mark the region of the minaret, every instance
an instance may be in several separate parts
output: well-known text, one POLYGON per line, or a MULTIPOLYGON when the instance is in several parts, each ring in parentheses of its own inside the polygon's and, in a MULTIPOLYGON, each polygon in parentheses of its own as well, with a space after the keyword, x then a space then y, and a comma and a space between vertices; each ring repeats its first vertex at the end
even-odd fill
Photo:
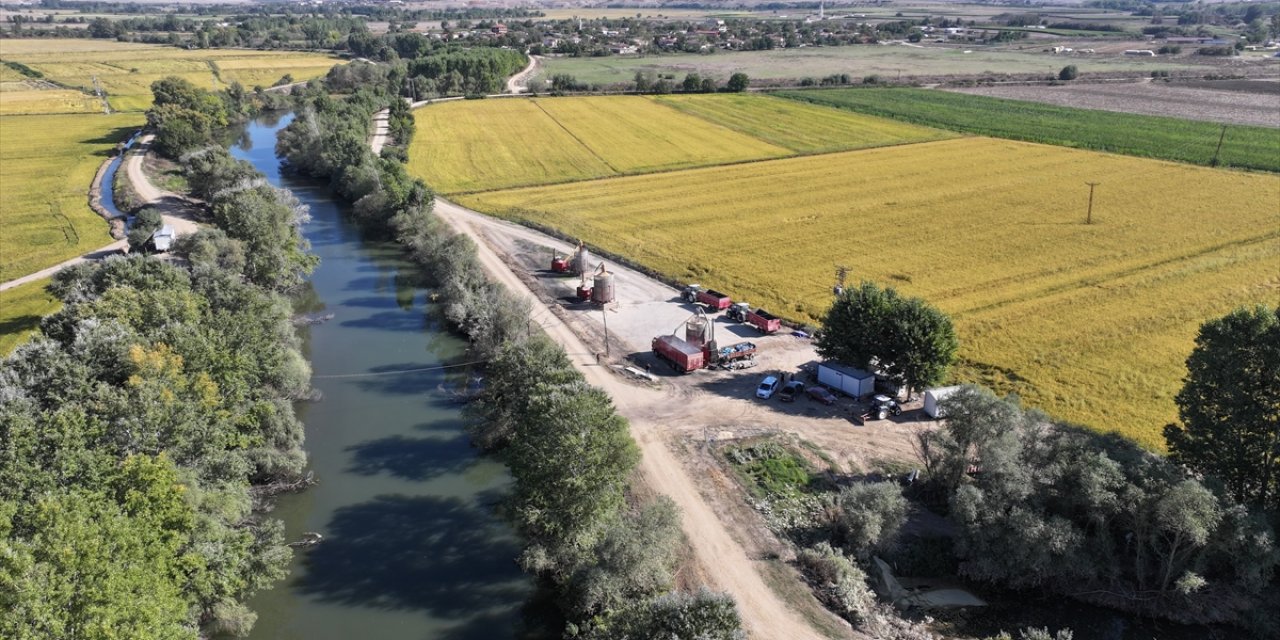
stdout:
POLYGON ((820 4, 819 20, 825 20, 824 3, 825 5, 824 1, 821 1, 820 4))

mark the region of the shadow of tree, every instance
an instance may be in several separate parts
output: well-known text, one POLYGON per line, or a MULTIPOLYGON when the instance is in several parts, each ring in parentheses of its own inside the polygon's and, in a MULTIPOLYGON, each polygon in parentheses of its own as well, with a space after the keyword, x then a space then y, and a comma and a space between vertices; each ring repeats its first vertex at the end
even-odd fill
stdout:
MULTIPOLYGON (((338 510, 324 531, 325 541, 308 552, 304 561, 308 569, 298 585, 301 592, 329 602, 388 610, 420 610, 442 619, 469 620, 510 606, 528 597, 532 586, 513 561, 519 552, 519 542, 491 513, 454 497, 386 495, 338 510)), ((448 637, 466 638, 481 637, 469 632, 448 637)))
POLYGON ((401 478, 417 481, 424 481, 447 474, 460 473, 477 462, 465 435, 458 433, 452 438, 413 438, 397 435, 361 443, 347 448, 352 454, 352 461, 348 471, 367 476, 385 473, 401 478))

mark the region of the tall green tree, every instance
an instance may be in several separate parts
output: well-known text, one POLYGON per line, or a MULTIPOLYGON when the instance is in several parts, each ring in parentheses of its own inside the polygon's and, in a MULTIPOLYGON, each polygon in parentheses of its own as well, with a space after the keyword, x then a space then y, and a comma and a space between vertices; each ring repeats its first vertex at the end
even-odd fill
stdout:
POLYGON ((837 299, 824 320, 824 327, 816 342, 817 352, 825 358, 836 360, 866 369, 874 369, 912 391, 941 382, 954 359, 959 344, 949 317, 917 298, 904 298, 891 288, 881 288, 870 282, 863 282, 859 286, 846 289, 837 299))
POLYGON ((1183 388, 1176 398, 1181 423, 1166 426, 1164 432, 1173 459, 1197 472, 1220 479, 1237 501, 1280 512, 1280 309, 1261 305, 1250 309, 1242 309, 1203 324, 1187 362, 1188 371, 1183 388))

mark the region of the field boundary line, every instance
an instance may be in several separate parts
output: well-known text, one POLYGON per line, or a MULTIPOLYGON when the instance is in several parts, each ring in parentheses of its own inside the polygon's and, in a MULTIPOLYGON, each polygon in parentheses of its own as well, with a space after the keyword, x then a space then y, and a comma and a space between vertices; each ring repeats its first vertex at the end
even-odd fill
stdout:
POLYGON ((616 174, 622 175, 622 172, 615 167, 588 145, 541 105, 537 99, 531 101, 542 112, 554 122, 587 151, 603 163, 607 167, 616 174))

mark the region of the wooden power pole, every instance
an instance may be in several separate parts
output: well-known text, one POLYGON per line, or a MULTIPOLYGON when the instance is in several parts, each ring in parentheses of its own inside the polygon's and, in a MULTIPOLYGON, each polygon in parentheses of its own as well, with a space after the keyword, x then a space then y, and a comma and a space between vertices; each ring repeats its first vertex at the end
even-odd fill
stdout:
POLYGON ((1086 224, 1092 224, 1092 212, 1094 196, 1094 188, 1100 184, 1099 182, 1089 182, 1085 183, 1090 187, 1090 190, 1087 213, 1086 224))

